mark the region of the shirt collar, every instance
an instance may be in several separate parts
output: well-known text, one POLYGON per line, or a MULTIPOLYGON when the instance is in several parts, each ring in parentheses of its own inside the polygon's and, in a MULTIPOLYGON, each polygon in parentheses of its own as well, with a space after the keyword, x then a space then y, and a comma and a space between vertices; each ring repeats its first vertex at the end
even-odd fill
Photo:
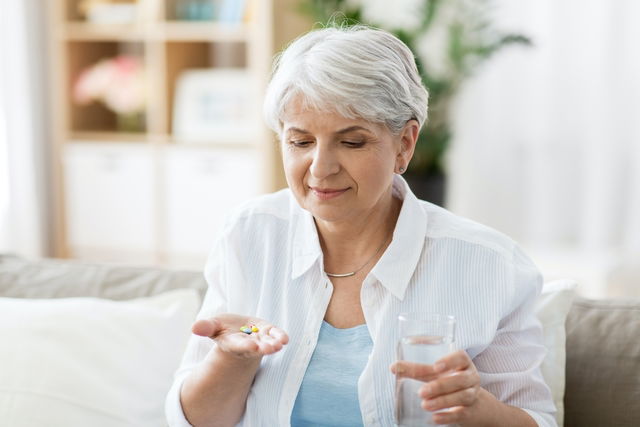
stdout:
POLYGON ((295 279, 306 273, 322 254, 322 252, 315 222, 311 213, 299 206, 295 197, 291 194, 290 200, 293 222, 292 227, 293 233, 293 250, 292 271, 291 278, 295 279))
POLYGON ((384 287, 400 300, 404 299, 406 289, 420 259, 426 238, 427 224, 427 215, 421 204, 420 200, 413 194, 405 180, 399 175, 395 175, 393 185, 394 194, 398 195, 403 201, 400 213, 394 231, 392 241, 377 264, 372 269, 371 274, 377 278, 384 287))
MULTIPOLYGON (((399 175, 395 175, 393 183, 394 194, 401 198, 403 202, 393 235, 392 241, 377 264, 371 272, 393 295, 402 300, 409 282, 421 255, 425 241, 427 226, 427 216, 418 199, 411 191, 405 180, 399 175)), ((322 254, 316 227, 313 217, 310 213, 299 206, 292 194, 291 200, 294 222, 293 226, 294 236, 293 246, 292 279, 296 279, 309 270, 322 254)))

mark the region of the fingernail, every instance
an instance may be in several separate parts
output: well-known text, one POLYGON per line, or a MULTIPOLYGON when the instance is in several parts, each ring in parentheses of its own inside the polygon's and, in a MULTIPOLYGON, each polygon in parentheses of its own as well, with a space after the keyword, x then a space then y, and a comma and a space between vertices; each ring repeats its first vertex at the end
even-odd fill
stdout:
POLYGON ((423 404, 426 409, 433 409, 435 406, 435 402, 432 400, 425 400, 423 404))
POLYGON ((436 372, 443 372, 446 368, 446 367, 445 363, 439 362, 435 364, 434 368, 436 372))

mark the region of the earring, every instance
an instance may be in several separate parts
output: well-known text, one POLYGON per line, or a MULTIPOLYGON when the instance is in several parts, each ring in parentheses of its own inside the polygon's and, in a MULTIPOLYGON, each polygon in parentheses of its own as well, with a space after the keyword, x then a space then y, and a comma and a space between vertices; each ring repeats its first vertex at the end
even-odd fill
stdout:
POLYGON ((399 173, 402 174, 405 170, 405 168, 401 166, 400 168, 399 166, 399 173))

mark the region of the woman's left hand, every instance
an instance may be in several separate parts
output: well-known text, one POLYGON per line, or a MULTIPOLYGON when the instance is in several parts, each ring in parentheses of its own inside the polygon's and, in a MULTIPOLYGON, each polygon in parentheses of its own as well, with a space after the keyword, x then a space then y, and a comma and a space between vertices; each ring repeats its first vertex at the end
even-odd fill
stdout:
POLYGON ((474 419, 474 415, 478 410, 481 392, 479 375, 472 361, 466 352, 460 350, 445 356, 432 365, 420 364, 403 361, 398 361, 391 365, 391 371, 397 375, 425 382, 419 392, 422 408, 431 412, 447 409, 447 411, 432 413, 433 422, 437 424, 450 424, 455 423, 463 425, 474 419))

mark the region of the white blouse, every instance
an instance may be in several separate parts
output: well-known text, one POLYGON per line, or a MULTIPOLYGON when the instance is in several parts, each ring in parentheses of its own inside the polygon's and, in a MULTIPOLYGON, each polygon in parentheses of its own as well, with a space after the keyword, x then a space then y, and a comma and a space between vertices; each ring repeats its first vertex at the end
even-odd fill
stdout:
MULTIPOLYGON (((358 394, 364 426, 394 426, 394 378, 388 368, 395 361, 395 349, 398 338, 397 321, 399 313, 420 311, 450 314, 456 317, 456 346, 469 354, 481 376, 481 385, 503 402, 524 409, 542 426, 555 426, 552 396, 542 377, 539 367, 545 355, 540 324, 533 313, 533 305, 542 285, 541 276, 532 262, 511 239, 491 229, 455 215, 437 206, 417 199, 400 176, 394 178, 394 191, 403 201, 392 242, 362 284, 361 303, 374 348, 358 383, 358 394)), ((207 318, 223 311, 256 316, 279 326, 289 334, 290 342, 280 352, 263 358, 247 400, 240 426, 288 426, 298 391, 314 349, 334 286, 323 271, 323 256, 312 215, 300 207, 288 189, 248 202, 231 216, 210 255, 205 271, 209 288, 198 318, 207 318)), ((166 413, 170 426, 188 426, 180 405, 180 387, 185 378, 215 344, 212 340, 193 335, 166 401, 166 413)))

